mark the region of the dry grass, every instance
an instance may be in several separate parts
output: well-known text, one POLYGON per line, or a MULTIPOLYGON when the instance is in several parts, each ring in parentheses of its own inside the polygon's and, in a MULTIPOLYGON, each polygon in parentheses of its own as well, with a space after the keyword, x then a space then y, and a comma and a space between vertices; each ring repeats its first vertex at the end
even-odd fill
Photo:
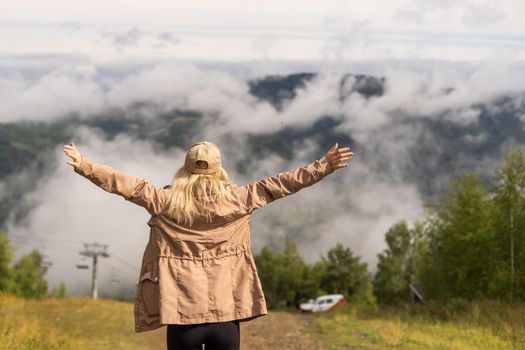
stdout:
POLYGON ((133 316, 133 304, 109 300, 93 300, 86 298, 45 299, 41 300, 27 300, 6 294, 0 294, 0 350, 21 350, 36 349, 40 350, 71 349, 165 349, 164 329, 138 334, 134 333, 133 316))
MULTIPOLYGON (((134 332, 133 319, 133 304, 109 300, 93 300, 86 298, 71 297, 63 299, 27 300, 0 293, 0 350, 23 350, 34 349, 42 350, 69 349, 102 350, 165 349, 165 328, 138 334, 134 332)), ((241 324, 241 343, 243 349, 288 349, 317 350, 321 349, 314 340, 305 335, 307 329, 312 327, 304 317, 285 312, 272 312, 265 316, 241 324)))
POLYGON ((314 316, 318 327, 314 332, 318 334, 324 348, 329 349, 433 349, 498 350, 525 349, 525 305, 521 304, 508 305, 491 302, 465 304, 460 310, 428 306, 386 309, 372 309, 358 308, 348 305, 328 313, 314 316))
MULTIPOLYGON (((321 315, 304 315, 286 312, 272 312, 268 315, 246 323, 241 323, 241 340, 243 349, 401 349, 405 350, 418 349, 485 349, 496 350, 525 349, 525 304, 515 304, 511 305, 486 302, 456 305, 451 308, 441 308, 429 306, 385 309, 359 308, 349 305, 321 315)), ((0 350, 19 350, 92 349, 103 350, 126 349, 165 349, 165 328, 138 334, 133 331, 133 304, 109 300, 93 300, 75 297, 59 299, 27 300, 0 293, 0 350)))

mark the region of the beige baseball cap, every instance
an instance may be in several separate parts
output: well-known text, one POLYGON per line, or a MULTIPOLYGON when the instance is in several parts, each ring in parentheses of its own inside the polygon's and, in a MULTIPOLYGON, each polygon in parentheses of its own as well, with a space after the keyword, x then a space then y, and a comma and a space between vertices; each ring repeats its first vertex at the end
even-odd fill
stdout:
POLYGON ((187 171, 196 174, 211 174, 221 169, 221 155, 218 146, 210 142, 203 141, 195 144, 190 147, 187 153, 184 166, 187 171), (201 166, 197 166, 197 162, 205 162, 201 166))

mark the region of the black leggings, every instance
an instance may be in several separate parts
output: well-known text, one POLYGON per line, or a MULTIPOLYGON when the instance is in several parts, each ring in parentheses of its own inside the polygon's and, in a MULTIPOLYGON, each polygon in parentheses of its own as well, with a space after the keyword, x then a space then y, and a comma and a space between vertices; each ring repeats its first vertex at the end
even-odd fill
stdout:
POLYGON ((183 325, 167 324, 167 350, 201 350, 204 343, 205 345, 205 350, 240 350, 240 339, 239 320, 224 322, 183 325))

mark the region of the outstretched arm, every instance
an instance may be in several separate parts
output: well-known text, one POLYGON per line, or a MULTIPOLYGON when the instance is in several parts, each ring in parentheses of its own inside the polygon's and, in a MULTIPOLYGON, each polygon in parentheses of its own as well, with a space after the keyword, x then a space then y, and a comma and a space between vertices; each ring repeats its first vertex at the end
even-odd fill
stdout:
POLYGON ((72 143, 68 145, 64 145, 64 152, 72 159, 66 163, 73 167, 75 172, 85 177, 96 185, 108 192, 120 195, 127 200, 143 207, 152 215, 158 214, 165 208, 169 195, 166 190, 157 187, 151 184, 146 180, 132 176, 112 168, 110 166, 99 164, 92 160, 81 155, 74 144, 72 143))
POLYGON ((348 147, 338 149, 337 143, 328 150, 328 151, 322 158, 311 163, 305 166, 296 168, 262 180, 253 182, 239 188, 241 198, 245 204, 248 213, 269 203, 275 200, 297 192, 303 188, 313 185, 329 174, 337 170, 349 166, 346 162, 352 158, 353 154, 348 147))

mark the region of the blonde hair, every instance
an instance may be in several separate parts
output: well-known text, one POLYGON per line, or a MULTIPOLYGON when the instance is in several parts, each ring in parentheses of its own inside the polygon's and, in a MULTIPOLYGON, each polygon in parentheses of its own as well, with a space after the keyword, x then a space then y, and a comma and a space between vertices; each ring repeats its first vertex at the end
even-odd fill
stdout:
POLYGON ((228 201, 232 196, 225 186, 230 183, 229 176, 221 166, 220 170, 210 174, 197 174, 187 171, 183 166, 176 171, 173 179, 171 188, 172 192, 170 206, 169 210, 175 217, 179 221, 191 227, 195 218, 199 215, 204 215, 207 222, 212 222, 212 212, 223 213, 228 201))

